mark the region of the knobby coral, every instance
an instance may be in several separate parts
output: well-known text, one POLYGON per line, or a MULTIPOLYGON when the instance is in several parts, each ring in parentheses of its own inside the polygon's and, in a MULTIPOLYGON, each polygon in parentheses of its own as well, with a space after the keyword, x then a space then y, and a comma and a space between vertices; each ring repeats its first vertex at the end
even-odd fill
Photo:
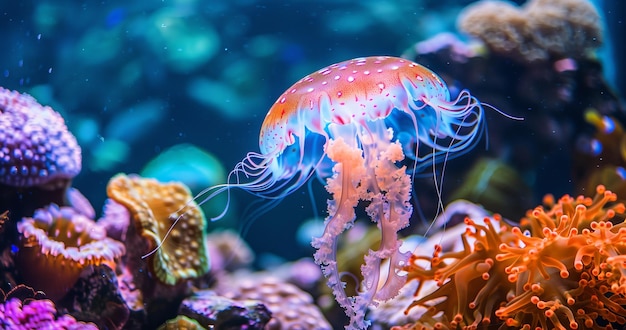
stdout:
MULTIPOLYGON (((410 329, 451 328, 475 329, 500 324, 500 328, 512 327, 527 329, 546 328, 569 329, 611 329, 613 324, 626 325, 626 224, 622 219, 626 209, 622 203, 615 203, 617 195, 598 185, 595 198, 563 196, 559 201, 548 195, 544 200, 545 208, 540 206, 528 212, 518 226, 509 226, 498 216, 485 220, 485 226, 466 218, 467 230, 461 237, 464 247, 462 251, 444 251, 438 246, 432 256, 413 256, 410 264, 405 269, 411 278, 426 283, 434 280, 439 287, 433 292, 420 296, 408 307, 407 311, 416 306, 424 306, 429 310, 415 323, 396 328, 410 329), (422 266, 425 260, 430 266, 422 266)), ((420 284, 415 293, 420 294, 420 284)))
POLYGON ((0 87, 0 184, 11 186, 26 187, 48 185, 56 185, 61 182, 71 179, 81 171, 81 150, 75 138, 68 130, 62 117, 50 107, 41 105, 29 95, 23 94, 0 87))
POLYGON ((154 179, 144 178, 134 175, 118 174, 111 179, 107 187, 107 194, 112 200, 125 206, 131 213, 136 230, 147 242, 146 250, 137 252, 145 254, 159 246, 155 253, 150 256, 150 269, 160 282, 169 285, 175 285, 185 280, 198 277, 207 272, 209 268, 208 257, 205 244, 205 236, 206 220, 202 211, 192 199, 192 195, 187 187, 178 182, 162 183, 154 179), (180 220, 176 226, 172 228, 166 241, 162 240, 174 222, 180 215, 180 220))
POLYGON ((92 220, 68 207, 62 207, 52 204, 46 208, 38 210, 32 218, 25 218, 17 224, 18 231, 22 234, 16 258, 16 264, 21 276, 27 284, 45 292, 50 298, 57 299, 62 298, 78 279, 82 271, 91 265, 108 264, 111 268, 115 268, 114 261, 125 253, 125 249, 122 243, 106 237, 106 232, 92 220))
POLYGON ((596 9, 591 3, 585 0, 530 0, 521 8, 507 2, 489 0, 478 2, 469 6, 459 15, 458 24, 461 30, 482 40, 489 48, 495 52, 511 56, 519 60, 529 62, 548 59, 552 56, 581 58, 585 56, 587 51, 598 47, 602 41, 602 23, 601 18, 596 9))
POLYGON ((253 300, 259 300, 271 311, 272 317, 265 329, 271 330, 288 329, 313 329, 322 330, 332 328, 324 317, 318 307, 314 304, 311 296, 294 285, 280 280, 272 276, 239 274, 224 278, 219 282, 215 290, 220 295, 240 301, 253 300))

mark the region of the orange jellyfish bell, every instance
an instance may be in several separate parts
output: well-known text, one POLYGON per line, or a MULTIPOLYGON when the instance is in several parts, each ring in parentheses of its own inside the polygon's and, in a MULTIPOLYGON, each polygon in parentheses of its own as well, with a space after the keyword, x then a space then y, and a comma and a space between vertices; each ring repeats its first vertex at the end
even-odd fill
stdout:
MULTIPOLYGON (((270 109, 261 128, 259 141, 260 153, 250 152, 229 174, 227 183, 206 189, 203 193, 205 201, 232 188, 240 188, 263 198, 281 199, 299 188, 314 174, 325 181, 330 196, 324 234, 311 243, 317 250, 314 260, 321 266, 336 299, 351 320, 347 328, 362 329, 368 326, 365 316, 368 307, 395 296, 406 280, 399 271, 408 261, 410 253, 401 253, 397 232, 408 225, 412 210, 411 204, 412 174, 435 162, 449 159, 467 152, 478 141, 483 129, 483 109, 481 103, 463 89, 453 100, 442 79, 427 68, 405 59, 392 57, 369 57, 355 59, 331 65, 305 77, 286 90, 270 109), (366 213, 381 231, 381 243, 378 251, 370 251, 364 258, 362 269, 363 281, 356 296, 347 296, 337 267, 336 248, 340 234, 352 226, 355 219, 355 208, 360 201, 366 202, 366 213), (380 265, 383 260, 390 260, 388 268, 382 272, 380 265)), ((213 219, 218 219, 225 214, 226 210, 213 219)))

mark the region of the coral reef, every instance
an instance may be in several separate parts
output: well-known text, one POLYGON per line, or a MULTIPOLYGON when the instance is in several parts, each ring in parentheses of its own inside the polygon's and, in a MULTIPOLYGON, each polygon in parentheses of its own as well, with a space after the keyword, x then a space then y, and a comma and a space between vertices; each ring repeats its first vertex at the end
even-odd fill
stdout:
POLYGON ((418 298, 408 307, 407 312, 416 306, 423 306, 428 309, 417 322, 395 329, 454 328, 486 328, 492 324, 520 328, 557 328, 582 329, 611 328, 611 324, 626 325, 624 304, 626 300, 626 222, 622 221, 626 209, 623 203, 615 203, 617 195, 598 185, 596 196, 592 198, 581 196, 575 198, 565 195, 557 201, 551 195, 544 199, 545 208, 540 206, 528 212, 517 227, 505 224, 498 215, 485 220, 485 226, 466 218, 467 230, 461 237, 464 246, 461 251, 444 251, 439 245, 431 256, 413 255, 411 264, 405 268, 411 279, 426 282, 435 281, 439 287, 433 292, 421 294, 421 282, 415 292, 418 298))
MULTIPOLYGON (((469 88, 484 101, 507 113, 524 118, 523 123, 497 117, 489 118, 487 151, 481 156, 494 159, 511 171, 509 178, 515 177, 531 189, 529 195, 518 196, 514 193, 513 205, 502 206, 502 199, 509 193, 488 195, 464 194, 457 196, 482 203, 512 219, 518 219, 524 213, 519 213, 522 207, 527 208, 538 202, 544 194, 585 193, 594 189, 597 184, 611 185, 615 178, 621 183, 619 163, 611 163, 613 170, 606 169, 602 181, 590 178, 595 171, 592 162, 601 166, 610 165, 603 159, 614 159, 613 142, 606 146, 612 150, 602 155, 586 152, 593 149, 596 128, 587 115, 590 109, 598 113, 598 118, 611 118, 616 124, 626 121, 626 111, 620 97, 604 78, 603 65, 594 54, 594 45, 583 51, 556 54, 552 51, 549 44, 531 44, 544 56, 529 58, 524 57, 514 49, 510 51, 498 51, 498 46, 477 39, 466 42, 448 32, 418 43, 404 53, 404 57, 418 61, 440 73, 443 79, 458 88, 469 88)), ((540 12, 539 6, 546 6, 545 15, 557 13, 566 20, 576 20, 583 24, 595 24, 598 28, 604 24, 602 17, 592 14, 582 17, 581 12, 598 12, 588 1, 555 1, 551 4, 544 1, 530 1, 520 8, 507 3, 491 1, 471 3, 465 12, 487 20, 474 22, 473 29, 492 28, 495 43, 500 34, 507 34, 508 25, 497 23, 506 19, 508 10, 480 12, 481 6, 501 6, 521 12, 532 5, 533 11, 540 12)), ((466 166, 449 163, 443 190, 458 190, 457 182, 467 182, 466 166)), ((485 176, 482 181, 470 187, 468 182, 463 189, 471 188, 482 191, 498 191, 502 186, 485 176)), ((434 192, 427 187, 416 191, 420 200, 427 200, 434 192)), ((421 207, 427 215, 436 213, 431 203, 422 203, 421 207)), ((477 156, 473 161, 475 170, 485 168, 477 156)), ((515 22, 524 25, 529 21, 517 13, 515 22)), ((461 14, 459 22, 468 20, 461 14)), ((480 153, 468 154, 469 159, 480 153)), ((555 20, 556 25, 564 22, 555 20)))
POLYGON ((307 3, 250 5, 253 1, 231 1, 208 7, 201 1, 140 2, 115 0, 89 5, 69 0, 37 2, 0 2, 5 48, 0 54, 1 71, 0 104, 0 329, 311 329, 366 328, 370 320, 376 329, 614 329, 626 327, 626 110, 609 76, 621 74, 603 54, 612 36, 602 29, 619 12, 620 0, 594 7, 591 0, 441 1, 326 1, 324 7, 307 3), (368 60, 311 71, 339 58, 392 53, 418 39, 453 28, 460 8, 471 1, 455 23, 467 40, 448 32, 419 43, 390 67, 371 68, 368 60), (276 147, 277 154, 255 163, 262 154, 250 152, 228 177, 219 161, 232 159, 242 145, 256 144, 255 121, 274 119, 261 130, 261 153, 276 147), (291 248, 299 220, 313 216, 319 224, 326 215, 325 230, 306 232, 307 247, 291 248), (256 204, 229 189, 252 178, 252 195, 274 199, 266 204, 256 204), (284 92, 265 118, 265 99, 307 72, 315 72, 284 92), (402 66, 409 58, 425 68, 411 84, 402 66), (198 202, 190 194, 209 186, 226 193, 198 202), (408 103, 419 108, 414 118, 385 117, 408 103), (316 175, 322 182, 288 197, 281 189, 296 181, 289 194, 316 175), (203 216, 225 208, 235 211, 210 225, 203 216), (476 144, 479 148, 462 162, 446 162, 476 144), (544 197, 543 205, 526 212, 547 192, 585 196, 544 197), (482 106, 476 116, 455 116, 469 111, 465 107, 482 106), (427 96, 403 94, 414 86, 427 96), (120 174, 110 178, 119 171, 138 171, 143 177, 120 174), (366 79, 385 72, 385 82, 366 79), (494 109, 525 120, 495 115, 494 109), (431 166, 431 160, 444 160, 444 166, 431 166), (311 236, 318 251, 312 259, 311 236), (306 117, 309 126, 293 125, 306 117), (328 89, 337 80, 349 83, 328 89), (383 90, 389 98, 372 97, 383 90), (212 230, 239 227, 240 231, 212 230))
POLYGON ((184 185, 175 182, 167 183, 161 183, 155 180, 131 175, 118 174, 111 179, 107 187, 107 192, 110 198, 128 208, 133 218, 133 224, 137 232, 147 242, 143 250, 133 251, 134 257, 139 257, 159 247, 150 257, 150 271, 164 284, 173 285, 185 280, 203 275, 209 270, 208 256, 205 243, 205 230, 206 222, 203 212, 193 201, 190 192, 184 185), (178 225, 172 229, 167 240, 162 241, 172 224, 180 218, 178 225))
POLYGON ((115 268, 115 261, 125 253, 125 249, 122 243, 107 237, 104 229, 99 226, 92 220, 68 207, 62 207, 52 204, 46 208, 38 210, 32 218, 24 218, 17 225, 21 238, 15 260, 20 276, 25 283, 45 292, 53 299, 62 298, 78 279, 82 272, 92 266, 103 264, 108 264, 111 268, 115 268), (39 274, 47 274, 45 277, 39 274))
POLYGON ((565 57, 581 58, 587 56, 587 52, 600 46, 603 39, 601 18, 593 4, 585 0, 530 0, 520 8, 508 2, 495 0, 484 0, 466 7, 463 12, 459 15, 458 22, 459 29, 482 40, 492 51, 509 55, 521 61, 529 62, 548 59, 554 57, 560 58, 565 57))

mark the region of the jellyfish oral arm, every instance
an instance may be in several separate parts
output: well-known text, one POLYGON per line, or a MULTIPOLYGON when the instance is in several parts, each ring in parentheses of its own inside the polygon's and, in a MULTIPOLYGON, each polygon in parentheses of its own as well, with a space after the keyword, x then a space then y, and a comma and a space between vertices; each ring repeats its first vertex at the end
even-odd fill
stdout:
MULTIPOLYGON (((401 145, 397 142, 378 138, 374 141, 374 135, 361 135, 360 147, 341 138, 329 140, 326 146, 326 153, 336 164, 333 169, 334 175, 328 181, 327 188, 332 197, 328 204, 329 215, 326 220, 326 230, 320 238, 314 239, 312 245, 318 249, 315 255, 315 261, 320 264, 337 301, 345 310, 351 321, 346 329, 364 329, 370 324, 363 317, 369 306, 376 305, 376 300, 387 300, 393 298, 406 282, 406 278, 397 272, 408 261, 409 253, 399 253, 401 243, 398 239, 397 232, 408 225, 412 210, 410 203, 411 179, 404 167, 399 168, 394 164, 404 158, 401 145), (338 237, 344 231, 352 226, 355 219, 355 208, 360 201, 370 202, 366 210, 371 219, 381 230, 381 244, 377 251, 370 250, 365 257, 365 263, 361 268, 363 279, 360 290, 356 296, 348 298, 337 266, 336 251, 338 237), (387 270, 381 270, 381 262, 387 258, 390 262, 387 270)), ((389 132, 389 140, 393 132, 389 132)))
POLYGON ((357 317, 364 318, 364 308, 358 316, 352 301, 347 296, 343 288, 343 284, 340 278, 336 259, 338 236, 353 225, 355 218, 355 208, 359 202, 360 178, 366 172, 363 158, 359 149, 352 149, 341 139, 336 140, 329 140, 326 146, 327 155, 336 162, 333 168, 334 175, 327 180, 327 190, 332 195, 332 199, 328 201, 328 216, 325 221, 325 230, 321 237, 313 239, 312 244, 317 250, 314 256, 315 260, 321 267, 324 274, 328 279, 328 286, 332 289, 337 301, 351 319, 351 325, 357 317))

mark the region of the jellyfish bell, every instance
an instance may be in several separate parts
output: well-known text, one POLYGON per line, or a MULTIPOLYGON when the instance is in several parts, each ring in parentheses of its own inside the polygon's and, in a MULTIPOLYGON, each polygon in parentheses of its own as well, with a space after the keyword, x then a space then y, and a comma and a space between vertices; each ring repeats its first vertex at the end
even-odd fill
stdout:
MULTIPOLYGON (((349 329, 366 329, 365 311, 377 301, 393 298, 407 280, 399 270, 407 263, 410 253, 401 253, 397 232, 408 225, 413 210, 410 202, 413 175, 430 165, 465 153, 477 143, 484 129, 483 104, 464 89, 453 99, 441 78, 427 68, 406 59, 380 56, 355 59, 331 65, 303 78, 285 91, 276 101, 266 115, 259 136, 259 152, 250 152, 230 172, 226 183, 208 188, 196 197, 200 204, 234 188, 239 188, 260 197, 279 200, 301 187, 314 175, 323 180, 330 195, 324 232, 311 243, 316 248, 315 261, 321 268, 336 299, 350 319, 349 329), (379 250, 368 252, 364 257, 361 288, 353 295, 346 293, 337 264, 336 249, 341 233, 352 226, 355 219, 355 208, 363 201, 366 213, 382 232, 379 250), (386 270, 379 267, 384 259, 389 261, 386 270)), ((223 217, 228 208, 228 202, 223 212, 213 219, 223 217)))
POLYGON ((466 91, 462 91, 456 99, 451 101, 449 92, 440 77, 419 64, 403 59, 391 57, 368 57, 334 64, 305 77, 288 89, 278 98, 267 114, 261 129, 259 143, 262 154, 269 155, 276 160, 271 166, 275 177, 285 176, 285 173, 293 174, 302 168, 311 171, 327 160, 323 147, 328 140, 345 131, 353 130, 350 135, 361 129, 370 130, 370 135, 378 133, 371 130, 380 120, 382 130, 393 128, 394 139, 412 143, 404 143, 404 152, 414 158, 419 169, 429 160, 441 161, 444 156, 453 157, 470 149, 482 131, 482 105, 466 91), (418 148, 430 147, 430 152, 418 156, 418 148))

